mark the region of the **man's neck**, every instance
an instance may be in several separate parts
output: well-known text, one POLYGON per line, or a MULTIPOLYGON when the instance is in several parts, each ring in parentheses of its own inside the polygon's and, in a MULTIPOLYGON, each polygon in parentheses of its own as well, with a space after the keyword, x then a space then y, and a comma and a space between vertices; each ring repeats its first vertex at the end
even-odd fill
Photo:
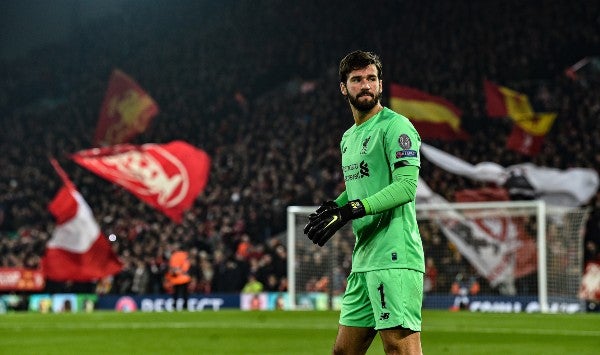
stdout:
POLYGON ((373 107, 370 111, 366 112, 359 111, 354 107, 351 104, 351 107, 354 119, 356 126, 358 126, 364 123, 381 111, 383 107, 380 102, 377 105, 373 107))

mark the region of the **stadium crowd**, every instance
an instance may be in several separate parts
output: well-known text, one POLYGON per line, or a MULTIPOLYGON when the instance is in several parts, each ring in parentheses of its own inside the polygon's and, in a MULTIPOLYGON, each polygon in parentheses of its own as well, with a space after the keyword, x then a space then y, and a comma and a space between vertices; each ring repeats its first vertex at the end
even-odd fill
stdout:
MULTIPOLYGON (((337 66, 341 57, 355 48, 379 52, 384 64, 384 83, 396 82, 447 98, 463 110, 462 124, 472 137, 466 141, 427 141, 431 144, 468 162, 493 161, 504 166, 525 162, 556 168, 582 167, 600 169, 600 86, 595 81, 578 82, 564 76, 565 67, 600 50, 600 2, 589 0, 577 2, 558 0, 540 4, 515 0, 431 2, 411 0, 390 2, 308 1, 285 3, 272 0, 209 2, 185 1, 173 2, 123 3, 122 12, 79 27, 68 42, 50 45, 15 60, 2 62, 0 77, 0 266, 38 267, 54 225, 46 207, 62 183, 47 160, 50 155, 58 159, 93 210, 105 234, 117 235, 113 247, 125 264, 123 272, 94 284, 80 285, 47 283, 50 290, 92 289, 99 293, 160 293, 169 253, 180 248, 191 252, 192 292, 240 292, 252 274, 268 290, 285 290, 287 253, 285 243, 286 207, 292 205, 316 205, 337 195, 343 185, 337 139, 352 122, 348 107, 338 91, 337 66), (125 191, 73 163, 68 155, 89 147, 110 72, 118 67, 138 81, 160 106, 160 112, 147 131, 134 139, 136 144, 184 140, 208 152, 212 159, 210 183, 178 225, 125 191), (504 148, 511 122, 486 118, 483 78, 528 93, 536 109, 559 112, 540 154, 529 158, 504 148)), ((428 291, 449 293, 455 274, 468 271, 468 263, 437 234, 424 232, 425 251, 444 247, 448 254, 442 258, 428 258, 428 269, 435 278, 428 291)), ((433 190, 452 202, 455 191, 479 185, 444 171, 422 159, 421 176, 433 190)), ((585 236, 585 260, 600 259, 600 199, 597 195, 589 204, 592 210, 585 236)), ((338 264, 340 276, 349 271, 348 255, 338 264)), ((319 289, 318 280, 312 280, 306 288, 319 289)), ((307 254, 302 262, 317 262, 307 254)), ((332 283, 343 287, 343 277, 332 283)))

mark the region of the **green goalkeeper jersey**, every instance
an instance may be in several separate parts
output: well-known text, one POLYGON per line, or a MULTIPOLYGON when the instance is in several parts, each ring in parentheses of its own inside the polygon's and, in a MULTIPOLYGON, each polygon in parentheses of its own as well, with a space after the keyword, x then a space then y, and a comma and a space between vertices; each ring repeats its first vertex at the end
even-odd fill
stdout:
MULTIPOLYGON (((363 199, 376 193, 392 183, 392 173, 394 169, 408 165, 420 167, 420 136, 407 118, 385 107, 380 112, 359 126, 354 125, 345 132, 341 140, 342 166, 348 200, 363 199)), ((393 268, 406 268, 424 272, 424 257, 422 244, 416 220, 415 201, 407 203, 380 213, 366 216, 352 221, 352 226, 356 239, 352 261, 352 271, 359 272, 393 268)))

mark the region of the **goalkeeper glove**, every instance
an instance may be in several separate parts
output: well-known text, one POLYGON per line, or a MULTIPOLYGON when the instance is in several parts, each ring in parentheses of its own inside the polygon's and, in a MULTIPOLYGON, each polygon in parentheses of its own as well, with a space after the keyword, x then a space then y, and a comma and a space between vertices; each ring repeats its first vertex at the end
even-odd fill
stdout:
POLYGON ((305 225, 304 230, 304 234, 307 234, 309 229, 313 227, 314 222, 315 222, 319 214, 325 211, 330 210, 336 208, 338 208, 338 206, 334 201, 330 200, 329 201, 325 201, 320 207, 318 207, 316 211, 312 213, 308 216, 309 222, 305 225))
MULTIPOLYGON (((314 220, 320 213, 331 209, 338 208, 338 206, 335 202, 330 200, 323 203, 316 211, 312 213, 308 216, 309 220, 310 221, 314 220)), ((308 224, 305 227, 304 232, 306 235, 307 231, 308 224)))
POLYGON ((365 208, 363 204, 360 200, 354 200, 341 207, 327 209, 318 214, 314 219, 310 220, 304 230, 305 233, 312 242, 317 245, 322 246, 343 226, 349 221, 355 219, 365 216, 366 214, 365 208))

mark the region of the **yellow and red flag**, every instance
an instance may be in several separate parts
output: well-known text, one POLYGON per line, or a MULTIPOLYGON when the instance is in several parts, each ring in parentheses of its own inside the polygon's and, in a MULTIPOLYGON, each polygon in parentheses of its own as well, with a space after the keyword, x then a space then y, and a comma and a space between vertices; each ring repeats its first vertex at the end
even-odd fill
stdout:
POLYGON ((551 129, 557 115, 556 113, 535 113, 527 95, 485 80, 484 85, 486 100, 486 109, 489 117, 508 117, 514 122, 513 129, 506 143, 506 147, 525 155, 533 156, 539 154, 545 136, 551 129))
POLYGON ((487 115, 490 117, 508 117, 514 120, 528 119, 533 116, 534 112, 527 95, 513 90, 506 87, 497 85, 487 80, 484 80, 484 87, 486 98, 486 103, 487 115))
POLYGON ((422 91, 412 88, 396 84, 390 84, 390 108, 396 112, 409 118, 419 133, 422 139, 458 140, 468 138, 468 134, 461 128, 461 119, 462 111, 449 101, 442 97, 434 96, 422 91))
POLYGON ((95 146, 104 145, 112 145, 129 142, 134 137, 145 130, 151 121, 153 117, 157 115, 159 111, 159 107, 149 94, 142 88, 130 77, 120 70, 115 69, 111 75, 107 89, 100 112, 93 143, 95 146))

